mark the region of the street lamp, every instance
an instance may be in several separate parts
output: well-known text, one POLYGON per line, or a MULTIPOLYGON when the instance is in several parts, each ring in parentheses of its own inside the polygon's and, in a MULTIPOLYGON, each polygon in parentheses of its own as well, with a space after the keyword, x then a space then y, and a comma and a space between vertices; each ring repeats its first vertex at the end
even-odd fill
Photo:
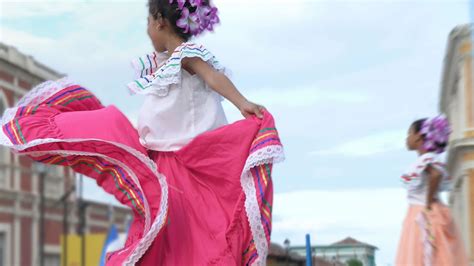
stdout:
POLYGON ((288 266, 289 264, 289 255, 290 241, 289 239, 285 239, 284 244, 284 245, 286 252, 286 265, 288 266))
POLYGON ((86 252, 86 243, 85 239, 86 223, 86 208, 88 207, 88 203, 83 199, 83 175, 79 173, 79 181, 78 188, 79 192, 78 203, 78 210, 79 222, 77 230, 81 238, 81 266, 85 266, 86 252))
POLYGON ((33 167, 36 172, 38 172, 39 176, 40 207, 39 228, 40 226, 39 235, 39 254, 40 266, 44 266, 44 254, 45 256, 44 249, 45 244, 44 241, 44 214, 45 210, 44 205, 45 201, 44 196, 44 182, 48 171, 48 167, 44 164, 39 163, 35 163, 33 167))
POLYGON ((69 190, 64 193, 54 206, 55 208, 59 204, 63 203, 63 244, 62 249, 63 265, 67 265, 68 259, 68 234, 69 230, 68 219, 69 213, 68 204, 68 200, 70 195, 75 192, 75 185, 73 185, 69 190))

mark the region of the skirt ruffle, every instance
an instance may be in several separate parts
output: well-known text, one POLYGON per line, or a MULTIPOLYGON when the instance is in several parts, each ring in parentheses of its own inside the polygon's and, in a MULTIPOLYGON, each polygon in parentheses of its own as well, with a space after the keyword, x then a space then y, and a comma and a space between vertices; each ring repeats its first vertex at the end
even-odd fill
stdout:
POLYGON ((448 207, 440 203, 436 203, 432 205, 432 210, 426 214, 424 211, 425 206, 412 205, 409 209, 403 225, 402 233, 399 244, 395 265, 406 266, 422 266, 431 265, 446 266, 451 265, 460 266, 469 265, 467 257, 463 246, 461 237, 457 229, 448 207), (426 220, 426 223, 422 222, 426 220))
POLYGON ((134 218, 125 247, 108 255, 108 265, 265 265, 270 238, 273 189, 271 180, 272 164, 283 160, 283 149, 272 117, 267 111, 262 120, 252 117, 198 136, 190 143, 177 152, 146 151, 140 144, 137 131, 120 111, 113 106, 104 107, 92 93, 80 86, 66 80, 56 82, 47 82, 35 88, 19 102, 15 108, 8 109, 2 118, 1 144, 42 163, 69 166, 75 171, 95 179, 98 185, 111 194, 120 202, 133 210, 134 218))

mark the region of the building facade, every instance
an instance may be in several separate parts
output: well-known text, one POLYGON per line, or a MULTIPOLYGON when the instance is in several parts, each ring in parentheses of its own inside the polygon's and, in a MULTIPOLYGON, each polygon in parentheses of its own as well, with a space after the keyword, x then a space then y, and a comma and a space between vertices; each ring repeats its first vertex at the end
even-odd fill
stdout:
POLYGON ((270 243, 269 251, 266 263, 267 266, 304 266, 306 263, 306 258, 300 255, 295 252, 285 248, 275 243, 270 243))
MULTIPOLYGON (((39 265, 40 253, 40 247, 44 246, 44 263, 49 266, 60 265, 60 255, 61 251, 60 238, 63 233, 64 204, 60 199, 68 192, 74 191, 75 177, 70 169, 62 167, 49 167, 45 178, 41 180, 34 163, 29 158, 11 153, 8 149, 0 146, 0 266, 20 265, 22 266, 39 265), (40 188, 41 183, 44 188, 44 198, 43 227, 41 228, 40 201, 41 197, 40 188), (40 243, 40 232, 44 232, 43 243, 40 243)), ((11 107, 35 85, 45 80, 56 80, 64 75, 43 65, 30 56, 23 54, 13 47, 0 43, 0 115, 6 108, 11 107)), ((127 221, 130 217, 130 210, 126 208, 114 207, 94 202, 87 202, 87 207, 85 213, 85 233, 106 233, 112 223, 117 224, 120 231, 124 231, 127 221)), ((74 192, 66 199, 68 212, 67 221, 69 233, 75 233, 77 229, 79 220, 75 193, 74 192)))
POLYGON ((448 167, 453 179, 453 189, 449 197, 449 201, 455 221, 460 229, 471 263, 474 263, 474 102, 473 69, 472 29, 471 25, 463 25, 455 28, 449 35, 443 69, 441 85, 440 106, 440 111, 448 116, 453 128, 447 158, 448 167))
MULTIPOLYGON (((375 254, 377 247, 364 243, 349 237, 330 245, 320 245, 312 246, 312 255, 325 261, 332 263, 332 265, 340 265, 338 264, 346 265, 348 261, 353 260, 357 260, 361 262, 365 266, 375 266, 375 254)), ((291 250, 296 252, 302 256, 306 256, 306 247, 302 246, 291 248, 291 250)))

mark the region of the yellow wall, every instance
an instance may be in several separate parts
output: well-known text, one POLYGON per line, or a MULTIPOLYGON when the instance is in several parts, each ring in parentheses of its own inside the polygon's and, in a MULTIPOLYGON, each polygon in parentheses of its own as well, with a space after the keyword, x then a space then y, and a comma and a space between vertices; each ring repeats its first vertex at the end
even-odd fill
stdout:
MULTIPOLYGON (((459 50, 460 54, 464 57, 463 73, 464 79, 464 84, 465 116, 465 124, 467 129, 464 133, 464 138, 473 138, 474 136, 474 119, 474 93, 472 51, 473 47, 471 41, 465 41, 460 45, 459 50)), ((468 172, 467 188, 468 198, 467 207, 469 214, 468 222, 470 229, 469 238, 470 248, 469 252, 471 261, 474 261, 474 169, 469 169, 468 172)), ((463 162, 465 163, 474 161, 474 153, 470 152, 463 155, 463 162)))
POLYGON ((464 135, 465 138, 474 138, 474 130, 468 130, 470 131, 466 131, 464 135))
MULTIPOLYGON (((456 128, 457 132, 454 132, 454 136, 462 138, 474 138, 474 77, 473 72, 474 68, 473 63, 473 44, 467 36, 459 45, 454 52, 454 56, 453 65, 449 68, 455 68, 456 72, 462 76, 461 83, 455 85, 459 88, 448 88, 451 89, 457 89, 459 93, 454 97, 458 97, 456 103, 459 103, 460 107, 454 111, 449 109, 450 116, 459 116, 454 119, 460 123, 456 128), (461 58, 461 65, 457 66, 458 58, 461 58)), ((458 222, 463 225, 462 231, 464 239, 470 245, 466 248, 472 262, 474 262, 474 167, 465 172, 467 175, 463 181, 461 190, 451 192, 458 194, 455 199, 461 201, 456 206, 461 206, 463 215, 455 218, 464 220, 458 222)), ((468 152, 463 154, 459 151, 462 157, 454 159, 457 160, 450 163, 455 166, 465 169, 466 165, 474 163, 474 152, 468 152)), ((447 109, 446 105, 444 108, 447 109)))
MULTIPOLYGON (((103 246, 106 238, 106 234, 87 234, 86 237, 86 251, 85 258, 86 266, 98 266, 99 264, 103 246)), ((68 243, 67 249, 68 261, 66 265, 63 264, 63 253, 61 253, 61 266, 81 266, 81 249, 82 251, 81 239, 79 235, 68 235, 67 239, 68 243)), ((64 241, 64 236, 61 239, 61 248, 64 241)))
MULTIPOLYGON (((467 128, 474 128, 474 107, 473 100, 474 96, 473 77, 472 56, 470 56, 472 49, 471 42, 466 41, 460 46, 459 50, 460 54, 466 56, 464 60, 463 73, 464 78, 465 110, 465 118, 466 118, 465 122, 467 128)), ((465 133, 465 137, 473 137, 474 132, 470 131, 465 133)))

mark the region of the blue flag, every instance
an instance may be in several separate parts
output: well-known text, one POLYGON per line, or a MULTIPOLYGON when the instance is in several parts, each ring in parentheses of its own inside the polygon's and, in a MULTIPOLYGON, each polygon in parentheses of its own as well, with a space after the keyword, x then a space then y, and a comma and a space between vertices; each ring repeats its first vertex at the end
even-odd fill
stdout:
POLYGON ((310 236, 309 234, 306 234, 306 265, 308 266, 312 266, 312 249, 311 245, 310 236))
POLYGON ((113 243, 119 239, 119 236, 117 228, 115 225, 116 224, 112 224, 107 235, 107 237, 104 243, 100 262, 100 266, 105 266, 107 250, 112 244, 113 243))

